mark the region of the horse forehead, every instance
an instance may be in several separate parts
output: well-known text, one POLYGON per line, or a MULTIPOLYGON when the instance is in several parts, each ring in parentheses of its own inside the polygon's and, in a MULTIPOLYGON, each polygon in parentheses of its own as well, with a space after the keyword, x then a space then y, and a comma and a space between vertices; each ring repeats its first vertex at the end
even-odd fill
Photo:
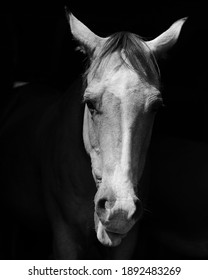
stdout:
POLYGON ((121 67, 119 70, 112 73, 109 72, 106 76, 105 85, 105 87, 117 97, 123 97, 128 92, 134 92, 139 86, 139 78, 137 74, 133 71, 125 67, 121 67))
POLYGON ((122 66, 118 68, 120 69, 110 69, 106 68, 104 74, 103 74, 101 79, 95 79, 93 80, 88 88, 88 91, 95 92, 100 93, 104 93, 102 94, 109 96, 111 95, 115 97, 119 100, 120 99, 135 97, 139 98, 142 94, 140 93, 144 93, 146 92, 148 88, 143 83, 136 72, 123 66, 122 66))
POLYGON ((148 96, 151 91, 151 86, 141 78, 137 72, 133 68, 128 60, 123 56, 122 56, 125 62, 121 60, 120 56, 115 52, 107 61, 107 63, 102 64, 98 68, 94 77, 89 79, 88 91, 92 92, 101 93, 105 93, 107 92, 113 94, 116 98, 121 99, 130 100, 132 99, 145 100, 145 96, 148 96))
POLYGON ((123 72, 109 79, 106 86, 105 93, 102 98, 107 101, 107 104, 109 104, 109 109, 110 107, 114 108, 122 108, 122 112, 127 116, 127 115, 132 117, 137 115, 140 111, 140 109, 143 110, 147 101, 151 95, 153 91, 149 85, 140 80, 137 74, 128 72, 123 72))

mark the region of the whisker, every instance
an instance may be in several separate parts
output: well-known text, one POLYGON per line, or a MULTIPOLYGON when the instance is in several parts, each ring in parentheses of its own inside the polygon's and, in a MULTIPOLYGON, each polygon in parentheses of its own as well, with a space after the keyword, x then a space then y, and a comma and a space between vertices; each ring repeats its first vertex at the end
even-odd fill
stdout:
POLYGON ((146 208, 143 208, 144 212, 146 212, 152 214, 152 211, 146 208))

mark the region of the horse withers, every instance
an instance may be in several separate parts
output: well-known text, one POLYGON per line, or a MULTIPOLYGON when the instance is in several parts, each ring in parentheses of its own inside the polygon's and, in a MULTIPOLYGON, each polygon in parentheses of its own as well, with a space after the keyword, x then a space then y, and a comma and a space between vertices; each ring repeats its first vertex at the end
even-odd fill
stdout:
MULTIPOLYGON (((79 43, 82 50, 88 55, 90 63, 83 77, 84 81, 74 85, 62 97, 53 99, 43 112, 34 119, 32 115, 37 115, 37 110, 31 111, 26 102, 9 118, 1 133, 2 145, 5 149, 1 152, 3 175, 7 177, 4 181, 4 200, 2 204, 6 207, 10 207, 5 201, 9 201, 12 205, 24 212, 24 216, 42 218, 41 211, 45 213, 44 218, 48 219, 53 233, 54 255, 58 259, 117 258, 127 259, 132 257, 137 240, 138 226, 137 222, 142 215, 145 187, 145 180, 142 180, 155 114, 162 103, 159 72, 156 59, 176 42, 185 19, 178 20, 170 28, 155 39, 150 41, 144 41, 137 35, 126 32, 118 32, 106 38, 102 38, 96 35, 91 31, 73 15, 69 13, 68 18, 73 36, 79 43), (40 208, 36 207, 39 201, 40 208), (25 112, 22 107, 27 108, 25 112)), ((16 225, 23 222, 19 213, 10 209, 9 213, 15 216, 16 225)))

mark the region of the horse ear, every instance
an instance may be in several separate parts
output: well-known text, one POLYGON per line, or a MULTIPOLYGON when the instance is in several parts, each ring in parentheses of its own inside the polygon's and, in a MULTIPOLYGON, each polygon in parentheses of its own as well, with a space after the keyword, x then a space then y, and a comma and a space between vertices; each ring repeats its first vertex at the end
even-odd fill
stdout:
POLYGON ((104 38, 102 38, 93 33, 91 30, 80 21, 71 13, 67 11, 66 12, 67 16, 70 26, 73 37, 80 43, 80 47, 78 47, 78 49, 85 53, 92 53, 95 49, 101 45, 104 40, 104 38))
POLYGON ((182 27, 187 18, 188 17, 186 17, 177 21, 170 26, 170 28, 154 39, 150 41, 146 41, 146 43, 150 49, 156 56, 160 56, 162 55, 172 47, 177 41, 182 27))

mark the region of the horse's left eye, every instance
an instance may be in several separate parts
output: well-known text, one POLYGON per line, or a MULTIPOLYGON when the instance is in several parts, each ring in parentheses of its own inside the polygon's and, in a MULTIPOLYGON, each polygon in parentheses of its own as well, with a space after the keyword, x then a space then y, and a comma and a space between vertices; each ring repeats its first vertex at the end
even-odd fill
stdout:
POLYGON ((150 107, 151 112, 155 113, 156 112, 162 107, 164 106, 162 99, 159 99, 155 101, 150 107))

